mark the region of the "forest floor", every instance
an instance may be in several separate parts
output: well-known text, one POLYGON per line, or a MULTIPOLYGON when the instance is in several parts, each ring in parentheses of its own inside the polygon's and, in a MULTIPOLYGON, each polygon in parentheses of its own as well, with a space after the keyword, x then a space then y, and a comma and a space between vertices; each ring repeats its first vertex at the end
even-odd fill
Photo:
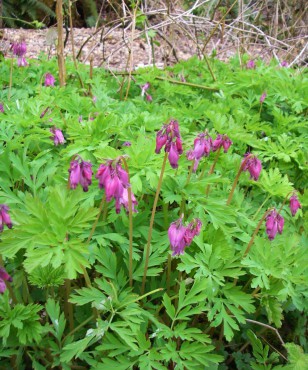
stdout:
MULTIPOLYGON (((103 66, 109 69, 124 70, 127 66, 130 48, 132 52, 132 68, 134 69, 145 66, 155 65, 161 68, 175 63, 180 60, 185 60, 195 55, 202 55, 202 46, 208 35, 202 34, 196 35, 198 43, 195 38, 189 36, 178 28, 170 29, 162 34, 159 30, 153 39, 154 43, 151 43, 151 39, 145 35, 144 31, 136 29, 133 42, 130 29, 118 28, 97 31, 93 28, 73 28, 74 51, 80 61, 89 64, 92 57, 94 66, 103 66)), ((12 42, 17 41, 21 38, 25 39, 27 46, 26 58, 37 58, 41 51, 50 56, 56 56, 56 45, 57 33, 56 28, 47 28, 42 30, 24 29, 3 29, 1 33, 0 49, 7 58, 10 54, 10 46, 12 42)), ((238 45, 236 41, 225 40, 219 36, 211 39, 205 49, 207 55, 214 53, 220 60, 226 60, 238 53, 239 47, 243 49, 243 45, 238 45)), ((273 57, 262 43, 244 47, 244 51, 248 53, 252 59, 261 58, 267 60, 273 57)), ((65 51, 66 55, 71 56, 73 52, 71 40, 71 34, 69 31, 65 51)))

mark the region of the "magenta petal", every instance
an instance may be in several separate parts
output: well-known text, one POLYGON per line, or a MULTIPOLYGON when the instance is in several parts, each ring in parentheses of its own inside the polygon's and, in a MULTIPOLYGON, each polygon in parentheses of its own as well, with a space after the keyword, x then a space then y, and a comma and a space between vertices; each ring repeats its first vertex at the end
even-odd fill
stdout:
POLYGON ((175 143, 171 143, 171 145, 168 157, 171 167, 175 169, 179 167, 178 166, 179 154, 177 150, 176 145, 175 143))

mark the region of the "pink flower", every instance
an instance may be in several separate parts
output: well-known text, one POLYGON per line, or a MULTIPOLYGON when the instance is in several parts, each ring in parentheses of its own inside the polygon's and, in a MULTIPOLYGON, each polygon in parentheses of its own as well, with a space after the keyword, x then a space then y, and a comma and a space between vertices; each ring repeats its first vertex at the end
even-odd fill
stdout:
POLYGON ((178 168, 179 153, 177 149, 176 143, 172 142, 170 147, 168 157, 171 167, 175 169, 178 168))
POLYGON ((92 181, 92 163, 88 162, 82 160, 81 157, 77 156, 77 158, 70 163, 70 167, 68 171, 69 171, 70 175, 69 180, 71 189, 75 189, 79 183, 82 187, 84 192, 88 192, 88 186, 91 185, 92 181))
POLYGON ((170 164, 172 168, 177 168, 178 164, 179 156, 183 153, 182 142, 180 135, 178 122, 172 119, 169 124, 163 126, 162 129, 157 132, 156 139, 156 147, 155 151, 158 155, 163 147, 165 147, 165 152, 169 153, 168 157, 170 164))
POLYGON ((256 67, 255 62, 253 60, 249 60, 246 65, 246 68, 249 69, 255 69, 256 67))
MULTIPOLYGON (((99 187, 105 189, 106 201, 108 202, 115 198, 116 212, 119 213, 122 205, 128 212, 128 193, 127 189, 131 186, 128 180, 128 173, 122 168, 121 163, 121 158, 118 158, 114 160, 109 160, 105 163, 100 165, 96 175, 96 177, 99 181, 99 187)), ((133 212, 137 212, 135 206, 138 204, 135 197, 132 192, 132 208, 133 212)))
POLYGON ((197 169, 200 159, 205 156, 209 156, 211 149, 212 151, 213 144, 212 139, 208 133, 200 133, 196 139, 194 141, 194 148, 191 150, 187 151, 186 155, 188 160, 194 160, 194 164, 193 171, 195 172, 197 169))
POLYGON ((27 48, 25 41, 19 41, 21 42, 16 42, 11 45, 11 49, 14 55, 17 56, 17 63, 19 67, 27 66, 28 64, 24 56, 26 54, 27 48))
POLYGON ((266 232, 268 236, 269 240, 273 240, 275 237, 277 233, 282 234, 283 229, 284 225, 284 218, 275 211, 277 210, 273 210, 267 215, 266 220, 266 232))
POLYGON ((213 141, 213 143, 212 147, 214 152, 218 150, 218 148, 222 147, 224 148, 224 152, 227 153, 228 151, 228 150, 232 144, 232 142, 228 136, 224 134, 225 135, 218 134, 217 138, 213 141))
POLYGON ((10 230, 12 227, 12 222, 8 212, 9 211, 9 207, 8 206, 4 204, 0 204, 0 232, 2 232, 4 227, 4 223, 10 230))
POLYGON ((168 230, 168 235, 172 251, 173 251, 172 255, 178 255, 184 253, 184 248, 190 245, 192 241, 195 236, 200 234, 200 232, 202 225, 201 221, 198 219, 193 219, 186 228, 183 224, 183 217, 182 217, 171 224, 168 230))
POLYGON ((267 93, 265 92, 263 92, 260 98, 260 102, 262 105, 265 100, 267 96, 267 93))
POLYGON ((11 45, 11 49, 14 55, 20 57, 24 56, 26 54, 27 48, 25 41, 19 41, 21 42, 16 42, 11 45))
POLYGON ((286 67, 286 69, 289 65, 288 62, 284 60, 284 62, 283 60, 280 64, 281 67, 286 67))
POLYGON ((19 57, 17 61, 18 67, 24 67, 28 65, 28 64, 25 58, 23 57, 19 57))
POLYGON ((0 267, 0 294, 4 293, 5 289, 6 291, 6 286, 5 281, 7 281, 12 282, 12 278, 6 271, 3 267, 0 267))
POLYGON ((46 87, 50 86, 54 87, 55 79, 53 75, 49 73, 46 73, 45 77, 44 86, 46 87))
POLYGON ((4 113, 4 107, 2 103, 0 103, 0 113, 4 113))
POLYGON ((300 203, 296 194, 293 194, 290 199, 290 210, 293 217, 294 217, 298 210, 298 209, 302 208, 301 203, 300 203))
POLYGON ((51 128, 50 131, 53 135, 51 138, 54 142, 55 147, 56 146, 60 144, 63 144, 65 141, 63 134, 61 130, 57 128, 51 128))
MULTIPOLYGON (((125 211, 129 212, 129 204, 128 195, 128 191, 125 187, 123 190, 123 192, 120 198, 116 199, 116 213, 120 213, 120 207, 122 206, 127 210, 125 211)), ((138 212, 135 207, 136 205, 137 207, 138 203, 133 193, 131 191, 132 210, 132 212, 138 212)))
POLYGON ((122 145, 122 146, 129 147, 131 146, 131 142, 127 141, 125 141, 122 145))
POLYGON ((153 100, 152 96, 150 94, 146 94, 146 99, 148 102, 152 102, 153 100))
POLYGON ((180 218, 180 219, 172 223, 171 224, 168 230, 168 235, 172 251, 173 251, 172 255, 176 255, 183 254, 184 252, 185 245, 186 243, 184 237, 187 229, 186 227, 182 225, 182 218, 180 218))
POLYGON ((150 88, 150 83, 149 82, 145 83, 145 84, 141 86, 141 96, 143 97, 148 89, 150 88))
MULTIPOLYGON (((246 162, 243 167, 243 171, 248 171, 250 174, 250 178, 256 181, 257 181, 260 175, 260 173, 262 169, 262 164, 260 160, 255 156, 252 156, 247 159, 249 160, 244 159, 242 163, 246 162)), ((252 154, 249 153, 246 153, 245 156, 246 157, 252 154)))

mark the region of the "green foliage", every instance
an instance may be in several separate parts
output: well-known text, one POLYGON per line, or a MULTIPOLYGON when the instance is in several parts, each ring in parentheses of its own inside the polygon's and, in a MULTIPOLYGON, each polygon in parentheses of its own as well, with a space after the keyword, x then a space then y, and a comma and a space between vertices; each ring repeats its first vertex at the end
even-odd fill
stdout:
POLYGON ((65 88, 40 86, 44 74, 49 71, 57 77, 57 63, 43 56, 25 68, 13 67, 13 82, 10 101, 7 99, 10 65, 7 60, 0 64, 1 79, 0 100, 5 107, 1 117, 0 144, 0 204, 8 205, 14 228, 1 232, 0 251, 4 265, 13 280, 0 298, 0 333, 3 339, 0 349, 0 366, 10 368, 12 360, 16 368, 28 360, 34 369, 80 366, 101 369, 211 369, 225 368, 264 369, 303 367, 306 359, 299 345, 308 350, 304 332, 308 282, 306 250, 307 168, 306 114, 308 105, 305 93, 307 84, 306 72, 282 68, 274 64, 267 66, 258 61, 256 70, 241 69, 237 58, 226 64, 210 59, 217 80, 214 84, 205 63, 194 58, 166 70, 146 69, 135 74, 127 100, 120 100, 118 79, 96 68, 90 82, 87 66, 80 65, 78 71, 86 89, 81 88, 73 63, 67 60, 68 80, 65 88), (196 173, 190 173, 191 162, 182 154, 177 171, 167 163, 154 219, 145 292, 141 292, 151 211, 160 176, 163 154, 155 154, 155 134, 171 118, 178 119, 185 152, 191 148, 197 135, 206 130, 214 139, 218 133, 227 134, 234 142, 227 153, 212 153, 201 160, 196 173), (102 162, 125 155, 129 170, 131 188, 138 202, 138 213, 134 213, 132 232, 126 210, 116 213, 114 201, 102 202, 104 192, 93 174, 93 183, 85 193, 80 186, 73 190, 67 188, 69 163, 77 155, 92 163, 94 175, 102 162), (198 217, 203 223, 200 233, 182 255, 171 257, 167 229, 182 213, 185 222, 198 217), (249 151, 261 159, 263 168, 258 181, 252 181, 246 172, 241 174, 230 205, 226 202, 244 154, 249 151), (254 236, 259 220, 269 207, 275 207, 285 219, 283 234, 269 242, 263 220, 254 236), (180 75, 195 84, 213 87, 215 91, 168 83, 171 75, 180 82, 180 75), (294 218, 290 213, 288 199, 295 189, 302 206, 294 218), (50 130, 54 126, 64 131, 65 143, 55 147, 50 130), (140 85, 150 82, 151 104, 140 95, 140 85), (261 324, 277 327, 287 345, 283 346, 272 331, 261 324), (268 95, 260 110, 259 99, 266 87, 268 95), (90 86, 96 102, 86 93, 90 86), (262 335, 255 331, 256 323, 260 324, 262 335), (129 272, 131 264, 133 285, 130 285, 129 272), (208 174, 216 157, 214 173, 208 174), (132 146, 122 146, 128 140, 132 146), (128 257, 132 247, 132 262, 128 257))
POLYGON ((4 345, 8 343, 14 343, 17 337, 19 345, 30 345, 34 342, 39 342, 40 340, 43 329, 39 322, 40 316, 39 318, 38 312, 43 308, 39 305, 35 304, 22 305, 24 304, 17 304, 12 308, 10 308, 8 291, 5 294, 0 296, 0 315, 2 319, 0 322, 0 333, 4 345))

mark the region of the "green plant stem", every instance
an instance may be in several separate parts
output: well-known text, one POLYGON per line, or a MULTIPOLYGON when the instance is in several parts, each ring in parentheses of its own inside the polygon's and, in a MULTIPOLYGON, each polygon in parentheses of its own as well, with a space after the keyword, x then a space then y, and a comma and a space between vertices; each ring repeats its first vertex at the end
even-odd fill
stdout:
POLYGON ((142 282, 141 293, 143 296, 144 292, 149 261, 150 249, 152 234, 154 221, 156 210, 158 200, 161 187, 164 173, 168 156, 168 155, 167 151, 164 156, 163 162, 161 170, 160 177, 158 183, 154 201, 152 211, 149 228, 148 237, 145 252, 146 253, 145 260, 144 272, 142 282))
MULTIPOLYGON (((208 173, 209 175, 213 173, 219 157, 221 149, 221 147, 219 147, 216 153, 216 155, 213 163, 208 173)), ((208 183, 206 190, 205 195, 206 193, 206 197, 208 197, 211 185, 209 184, 208 183)))
POLYGON ((290 194, 291 194, 294 192, 292 191, 288 193, 284 199, 284 200, 277 213, 277 214, 281 214, 280 213, 282 210, 284 206, 289 198, 290 194))
POLYGON ((239 169, 237 174, 236 176, 233 184, 226 204, 229 205, 231 203, 236 186, 238 182, 240 176, 246 163, 251 156, 251 154, 249 154, 242 162, 239 169))
POLYGON ((11 58, 10 65, 10 74, 9 83, 8 96, 8 100, 10 100, 11 96, 12 85, 13 77, 13 70, 14 58, 11 58))
POLYGON ((198 84, 185 82, 175 80, 162 77, 157 76, 155 79, 163 81, 166 81, 173 84, 181 85, 198 88, 208 90, 214 91, 218 91, 220 89, 216 87, 211 87, 198 84))
POLYGON ((70 304, 69 299, 71 288, 71 281, 68 279, 66 279, 65 282, 65 300, 64 304, 65 310, 69 323, 70 331, 74 330, 74 324, 73 311, 73 307, 71 303, 70 304))
MULTIPOLYGON (((129 186, 127 190, 128 192, 128 197, 129 217, 129 283, 132 288, 133 285, 133 227, 132 206, 132 198, 131 187, 129 186)), ((127 163, 127 162, 123 156, 122 159, 126 171, 128 175, 128 181, 130 184, 130 180, 129 169, 127 163)))
POLYGON ((253 220, 255 220, 261 210, 267 201, 269 200, 270 196, 271 195, 267 195, 267 196, 263 202, 260 206, 257 211, 253 217, 253 220))
POLYGON ((117 310, 118 310, 124 307, 141 300, 148 296, 158 292, 164 290, 163 288, 158 288, 154 290, 142 295, 131 301, 127 302, 124 304, 118 307, 117 310))
POLYGON ((272 210, 272 208, 270 208, 270 209, 266 211, 258 223, 256 229, 255 229, 253 234, 250 240, 244 253, 242 258, 245 258, 247 254, 248 254, 250 250, 252 245, 253 245, 255 238, 263 222, 267 216, 272 210))
POLYGON ((103 206, 105 202, 106 197, 104 193, 99 207, 99 211, 95 221, 92 227, 91 231, 87 240, 86 243, 89 243, 92 238, 98 223, 100 216, 102 212, 103 206))
POLYGON ((80 324, 77 326, 71 331, 62 339, 61 344, 63 345, 64 341, 65 343, 66 338, 70 336, 71 335, 72 335, 84 326, 89 322, 94 319, 96 318, 94 317, 96 316, 92 315, 80 324))

